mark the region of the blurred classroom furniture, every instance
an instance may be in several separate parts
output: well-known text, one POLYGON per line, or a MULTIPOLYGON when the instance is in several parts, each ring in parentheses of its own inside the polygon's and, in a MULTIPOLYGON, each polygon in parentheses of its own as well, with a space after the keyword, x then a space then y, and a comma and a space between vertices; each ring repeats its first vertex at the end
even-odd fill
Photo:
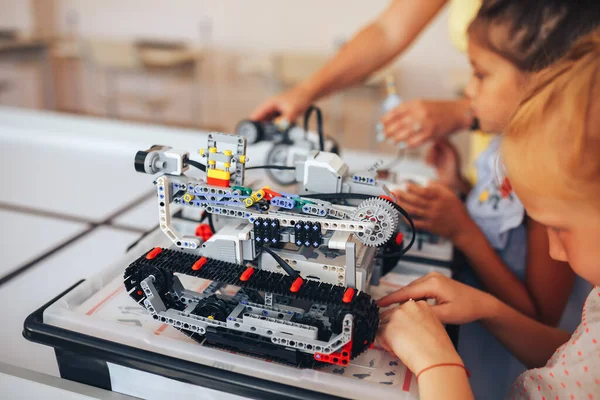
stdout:
POLYGON ((51 40, 33 37, 24 37, 12 30, 0 30, 0 103, 24 106, 42 107, 51 110, 55 109, 54 83, 52 73, 50 55, 51 40), (29 100, 24 100, 27 96, 29 100))
MULTIPOLYGON (((202 2, 182 2, 174 7, 158 0, 79 2, 75 0, 1 0, 3 12, 0 16, 0 41, 8 50, 17 45, 1 35, 3 29, 25 32, 38 41, 27 44, 36 52, 20 50, 19 58, 4 56, 0 49, 0 104, 36 109, 49 108, 64 112, 116 119, 230 132, 265 99, 300 82, 319 68, 362 26, 387 6, 389 0, 375 0, 368 4, 357 1, 332 0, 326 3, 309 0, 301 6, 284 4, 271 0, 261 0, 261 4, 250 4, 240 0, 228 0, 227 4, 209 5, 202 2), (348 9, 343 19, 329 20, 341 7, 348 9), (318 16, 312 11, 319 6, 318 16), (310 29, 304 22, 311 20, 310 29)), ((375 142, 375 126, 379 117, 379 107, 385 96, 381 82, 383 77, 391 73, 396 74, 399 93, 405 100, 431 97, 451 99, 464 82, 469 63, 452 47, 447 36, 447 12, 444 11, 403 57, 391 63, 365 82, 318 101, 325 117, 325 133, 336 138, 343 148, 366 149, 387 153, 395 152, 395 147, 375 142)), ((452 139, 466 156, 470 144, 464 134, 452 139)))

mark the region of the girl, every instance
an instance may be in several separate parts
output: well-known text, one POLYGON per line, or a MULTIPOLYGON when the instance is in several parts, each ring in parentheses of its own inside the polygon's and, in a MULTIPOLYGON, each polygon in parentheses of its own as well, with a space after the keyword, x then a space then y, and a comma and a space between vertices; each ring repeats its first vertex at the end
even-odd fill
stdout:
MULTIPOLYGON (((600 236, 600 99, 600 29, 573 46, 567 57, 544 73, 519 108, 506 131, 502 146, 503 161, 511 184, 526 208, 530 217, 546 227, 552 258, 570 263, 575 272, 593 285, 600 285, 600 269, 597 265, 600 255, 598 240, 600 236)), ((521 375, 514 384, 507 398, 564 399, 600 399, 600 288, 596 286, 589 295, 583 308, 581 323, 569 340, 569 333, 540 323, 520 313, 491 295, 437 275, 429 275, 381 300, 381 306, 407 301, 402 305, 387 312, 382 318, 380 340, 383 345, 397 354, 418 377, 421 399, 464 399, 472 397, 462 361, 453 348, 440 323, 462 323, 479 320, 511 351, 532 369, 521 375), (437 305, 431 307, 424 302, 411 299, 437 298, 437 305)))
MULTIPOLYGON (((497 182, 494 173, 499 140, 497 136, 477 162, 478 182, 468 195, 465 207, 455 192, 467 192, 470 188, 460 174, 456 154, 448 142, 438 142, 433 148, 432 158, 438 167, 441 182, 422 187, 410 184, 407 191, 396 193, 400 203, 415 219, 416 227, 451 239, 456 247, 464 253, 480 282, 469 276, 456 278, 475 287, 482 286, 493 295, 524 314, 550 325, 557 325, 572 292, 575 274, 565 263, 552 260, 548 254, 548 242, 544 227, 526 215, 523 206, 507 182, 497 182)), ((466 90, 473 111, 484 131, 500 133, 517 107, 525 87, 538 71, 546 67, 563 55, 577 36, 588 32, 600 23, 600 7, 590 2, 567 2, 552 0, 496 0, 484 2, 468 30, 469 38, 468 52, 473 68, 473 76, 466 90)), ((474 369, 474 391, 478 397, 493 398, 490 394, 504 391, 525 368, 510 356, 509 352, 478 323, 461 327, 458 347, 466 365, 474 369)), ((572 298, 576 309, 581 307, 587 288, 575 291, 582 299, 572 298)), ((578 322, 574 322, 563 327, 573 330, 578 322)))

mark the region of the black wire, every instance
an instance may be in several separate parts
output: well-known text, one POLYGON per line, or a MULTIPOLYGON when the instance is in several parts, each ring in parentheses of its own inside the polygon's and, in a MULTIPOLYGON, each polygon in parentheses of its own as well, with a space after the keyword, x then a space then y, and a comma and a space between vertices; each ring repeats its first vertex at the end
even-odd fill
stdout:
POLYGON ((293 269, 290 265, 277 254, 267 247, 262 247, 262 251, 263 250, 270 254, 276 261, 285 271, 287 274, 293 278, 298 278, 300 275, 297 271, 293 269))
POLYGON ((260 166, 253 166, 244 168, 247 170, 258 169, 269 169, 288 170, 292 170, 296 168, 295 166, 290 166, 272 165, 264 165, 260 166))
POLYGON ((210 213, 206 212, 208 211, 203 211, 201 214, 199 222, 202 223, 207 219, 210 214, 210 213))
MULTIPOLYGON (((414 222, 408 213, 400 206, 393 202, 389 202, 408 222, 411 228, 412 235, 409 244, 400 252, 385 254, 380 257, 387 258, 398 257, 403 255, 410 250, 414 243, 416 238, 416 230, 414 222)), ((313 198, 318 198, 323 200, 340 199, 368 199, 376 197, 378 196, 375 196, 357 193, 318 193, 314 194, 302 195, 302 197, 313 198)))
POLYGON ((192 160, 188 159, 187 162, 190 165, 204 172, 206 172, 206 166, 203 164, 199 162, 192 160))
POLYGON ((319 137, 320 151, 324 151, 325 147, 324 146, 323 123, 321 110, 317 107, 313 105, 309 106, 304 115, 304 127, 305 135, 308 131, 308 127, 309 121, 313 111, 316 111, 317 119, 317 130, 319 137))
POLYGON ((207 214, 208 222, 209 226, 212 231, 213 234, 216 234, 217 231, 216 230, 213 223, 213 214, 209 212, 207 214))

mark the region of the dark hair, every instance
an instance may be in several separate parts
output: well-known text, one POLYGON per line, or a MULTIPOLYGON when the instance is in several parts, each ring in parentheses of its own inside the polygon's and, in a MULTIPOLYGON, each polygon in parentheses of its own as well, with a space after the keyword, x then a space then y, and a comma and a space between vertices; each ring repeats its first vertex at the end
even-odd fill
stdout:
POLYGON ((473 40, 510 61, 520 70, 532 72, 542 70, 562 57, 579 37, 591 32, 595 27, 600 26, 600 2, 596 0, 483 0, 481 8, 469 27, 468 33, 473 40))

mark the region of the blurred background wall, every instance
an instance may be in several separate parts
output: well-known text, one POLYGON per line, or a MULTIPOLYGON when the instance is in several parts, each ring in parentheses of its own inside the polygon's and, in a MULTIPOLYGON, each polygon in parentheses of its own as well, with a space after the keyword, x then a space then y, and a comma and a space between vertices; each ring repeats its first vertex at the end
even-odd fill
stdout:
MULTIPOLYGON (((40 39, 50 50, 42 61, 32 52, 20 54, 0 54, 0 104, 45 109, 44 89, 48 98, 45 70, 39 66, 40 62, 49 62, 51 66, 53 108, 60 111, 173 125, 230 131, 265 98, 289 87, 314 71, 363 25, 367 23, 387 6, 389 0, 306 0, 302 1, 254 0, 0 0, 0 31, 16 31, 19 38, 40 39)), ((346 147, 379 148, 373 139, 378 107, 384 96, 380 77, 392 73, 396 75, 400 95, 406 99, 425 97, 450 98, 457 95, 468 77, 469 69, 466 57, 451 46, 447 33, 447 11, 444 10, 404 56, 370 81, 321 102, 325 114, 327 133, 340 138, 346 147)), ((462 151, 466 151, 466 140, 460 136, 456 139, 462 151)))

